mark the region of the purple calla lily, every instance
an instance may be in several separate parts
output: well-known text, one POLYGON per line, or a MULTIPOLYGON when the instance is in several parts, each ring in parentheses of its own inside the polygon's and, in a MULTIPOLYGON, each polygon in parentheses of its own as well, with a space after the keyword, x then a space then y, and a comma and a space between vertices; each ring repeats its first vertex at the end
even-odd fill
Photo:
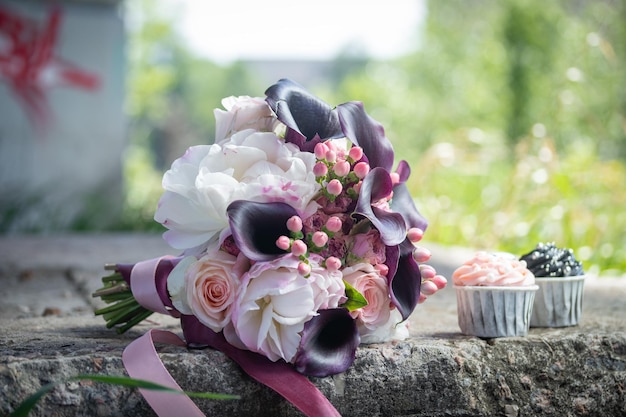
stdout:
POLYGON ((386 264, 389 269, 388 275, 389 279, 389 289, 392 302, 398 309, 402 316, 403 320, 407 319, 416 307, 420 295, 421 281, 421 273, 418 264, 413 257, 413 252, 414 246, 407 238, 399 246, 387 247, 386 254, 386 264))
POLYGON ((428 225, 427 221, 420 213, 415 206, 413 198, 410 193, 406 184, 400 183, 394 187, 393 191, 394 195, 390 205, 392 210, 397 213, 401 214, 406 224, 407 228, 415 227, 425 231, 428 225))
POLYGON ((393 188, 393 184, 388 172, 381 167, 372 169, 364 179, 361 186, 357 203, 354 213, 368 219, 380 233, 383 243, 388 246, 394 246, 400 244, 406 237, 406 227, 402 214, 384 210, 378 207, 371 205, 381 199, 387 197, 391 192, 393 188))
POLYGON ((323 377, 343 372, 349 368, 355 359, 356 350, 360 342, 360 338, 356 323, 345 308, 320 310, 319 314, 305 324, 299 348, 294 360, 294 365, 297 371, 305 375, 319 377, 323 377))
POLYGON ((347 138, 356 145, 361 147, 369 163, 372 168, 381 167, 390 172, 392 168, 394 159, 394 151, 391 143, 385 135, 383 126, 367 114, 361 102, 349 102, 337 106, 337 110, 342 131, 347 138))
POLYGON ((410 166, 407 161, 403 160, 402 160, 398 163, 398 167, 396 169, 396 173, 398 174, 400 183, 405 183, 408 179, 410 175, 411 171, 410 166))
POLYGON ((290 79, 282 79, 266 90, 266 101, 277 116, 278 120, 287 126, 285 141, 296 144, 303 151, 312 152, 316 144, 324 140, 343 136, 336 111, 328 104, 310 93, 300 85, 290 79))
POLYGON ((231 232, 237 246, 245 256, 254 261, 268 261, 285 254, 285 251, 277 247, 275 242, 282 235, 290 235, 286 223, 289 218, 297 214, 296 210, 288 204, 279 202, 264 203, 241 200, 233 201, 228 207, 227 211, 231 232))
POLYGON ((405 183, 408 179, 411 172, 409 164, 403 160, 399 162, 396 172, 399 176, 399 184, 396 185, 393 190, 394 195, 390 205, 392 209, 402 215, 408 228, 415 227, 425 231, 428 224, 426 219, 422 216, 414 205, 414 201, 405 183))

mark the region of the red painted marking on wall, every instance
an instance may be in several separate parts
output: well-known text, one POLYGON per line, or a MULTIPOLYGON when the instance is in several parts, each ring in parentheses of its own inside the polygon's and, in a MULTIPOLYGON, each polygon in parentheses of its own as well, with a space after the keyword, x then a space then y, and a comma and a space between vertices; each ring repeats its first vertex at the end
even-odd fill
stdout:
POLYGON ((0 81, 5 81, 18 99, 37 130, 43 132, 52 120, 52 113, 46 95, 47 90, 56 87, 66 87, 94 91, 100 87, 100 79, 97 75, 84 70, 55 54, 55 49, 59 41, 58 37, 62 20, 62 11, 57 7, 51 9, 45 22, 41 22, 21 16, 0 5, 0 81))

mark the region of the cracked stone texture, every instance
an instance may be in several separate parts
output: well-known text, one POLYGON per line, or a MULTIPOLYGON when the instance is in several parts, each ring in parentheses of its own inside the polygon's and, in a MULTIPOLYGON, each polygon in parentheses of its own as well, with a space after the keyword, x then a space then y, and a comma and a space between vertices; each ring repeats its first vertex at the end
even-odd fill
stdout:
MULTIPOLYGON (((626 279, 604 277, 587 279, 582 321, 579 326, 556 329, 531 329, 527 337, 484 340, 461 335, 456 322, 456 301, 453 288, 447 288, 418 307, 411 319, 411 338, 406 341, 360 347, 354 364, 346 373, 327 378, 311 378, 343 416, 621 416, 626 415, 626 279)), ((130 342, 150 328, 164 328, 180 334, 177 320, 158 314, 122 336, 105 328, 103 320, 91 313, 100 302, 89 295, 98 287, 103 263, 136 261, 173 252, 156 235, 80 235, 41 237, 0 237, 0 277, 4 290, 0 294, 0 416, 10 412, 25 398, 46 383, 81 374, 125 375, 120 353, 130 342)), ((183 389, 238 394, 242 399, 228 401, 194 400, 208 416, 300 416, 300 412, 271 390, 255 382, 219 351, 195 350, 158 345, 162 360, 183 389)), ((155 416, 138 392, 128 388, 88 381, 75 381, 57 386, 39 402, 30 416, 155 416)), ((438 248, 425 243, 433 252, 433 265, 448 276, 470 251, 458 248, 438 248)))

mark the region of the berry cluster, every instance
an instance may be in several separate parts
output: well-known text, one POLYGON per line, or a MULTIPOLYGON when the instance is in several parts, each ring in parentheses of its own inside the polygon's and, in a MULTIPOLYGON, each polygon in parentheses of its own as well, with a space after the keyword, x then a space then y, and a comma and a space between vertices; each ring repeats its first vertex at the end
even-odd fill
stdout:
MULTIPOLYGON (((298 257, 301 261, 298 270, 305 278, 310 274, 311 268, 308 257, 309 253, 319 254, 324 259, 322 266, 331 271, 336 271, 347 265, 351 265, 365 261, 371 263, 382 276, 386 276, 389 269, 385 263, 385 247, 377 230, 366 220, 356 220, 348 214, 358 198, 362 180, 370 171, 370 165, 363 160, 363 149, 357 146, 352 146, 347 150, 329 140, 315 146, 314 153, 317 160, 313 170, 317 181, 322 187, 317 200, 321 208, 304 222, 299 216, 293 216, 287 222, 286 226, 290 233, 279 237, 276 242, 277 247, 298 257)), ((423 238, 423 230, 411 227, 407 232, 408 239, 415 244, 423 238)), ((426 262, 431 255, 425 248, 415 248, 414 257, 418 263, 426 262)), ((434 268, 421 264, 420 269, 425 278, 432 278, 435 274, 434 268)), ((375 204, 388 207, 393 193, 375 204)), ((393 184, 399 181, 398 174, 390 173, 393 184)))

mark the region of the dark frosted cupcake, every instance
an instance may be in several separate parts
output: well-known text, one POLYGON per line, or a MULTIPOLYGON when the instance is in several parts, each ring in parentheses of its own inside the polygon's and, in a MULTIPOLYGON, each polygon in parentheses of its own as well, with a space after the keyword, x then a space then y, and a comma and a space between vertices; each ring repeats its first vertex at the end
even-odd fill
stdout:
POLYGON ((530 327, 559 327, 570 326, 578 324, 582 311, 583 288, 585 275, 582 265, 574 256, 572 249, 559 248, 553 243, 539 243, 535 249, 519 258, 525 261, 529 270, 533 272, 539 289, 536 294, 530 323, 530 327))

